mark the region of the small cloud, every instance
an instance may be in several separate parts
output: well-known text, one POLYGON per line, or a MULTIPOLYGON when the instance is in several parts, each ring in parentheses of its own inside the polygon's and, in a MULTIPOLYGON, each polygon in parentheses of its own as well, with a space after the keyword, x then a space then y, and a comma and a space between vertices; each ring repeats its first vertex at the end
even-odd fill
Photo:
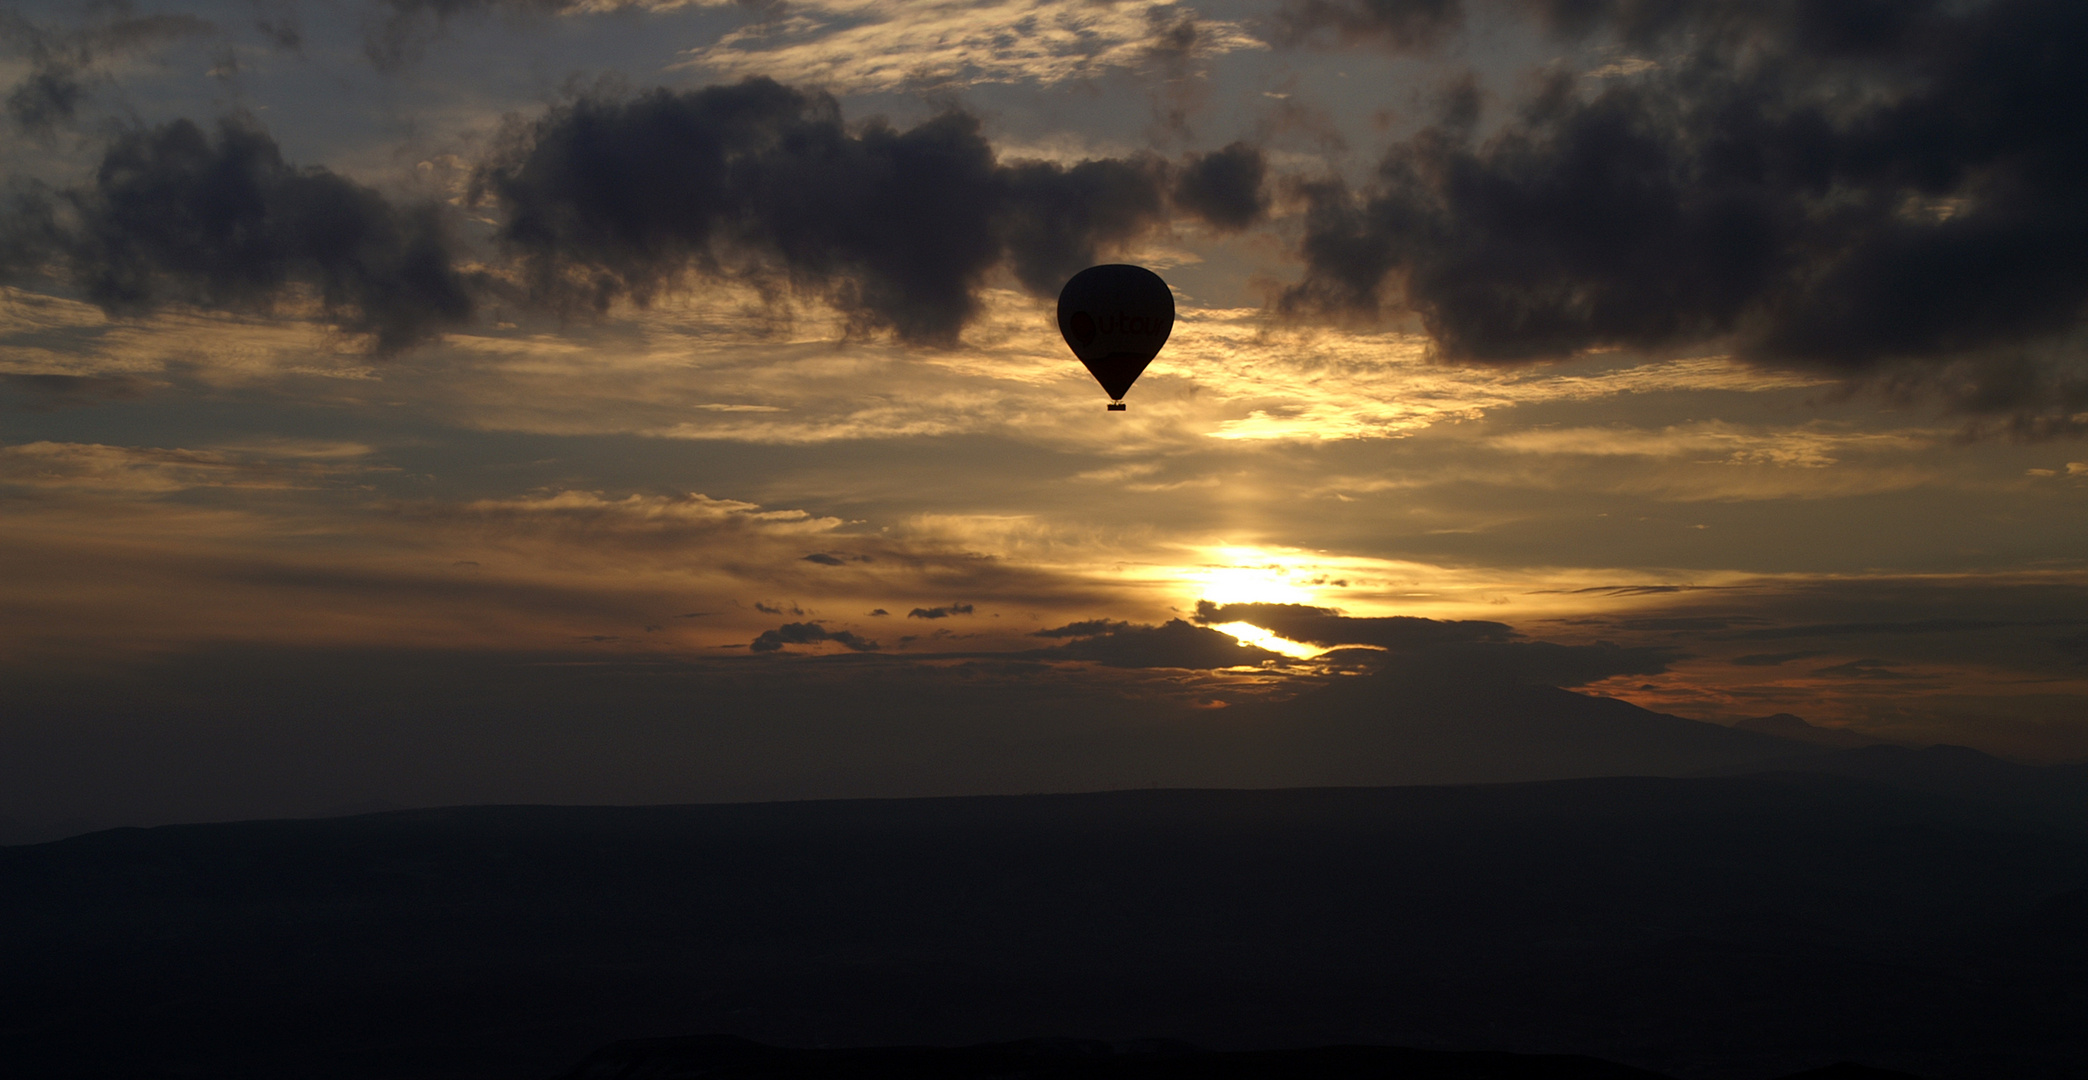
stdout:
POLYGON ((954 615, 973 615, 974 608, 972 604, 964 603, 932 608, 914 608, 908 614, 907 618, 919 618, 932 620, 945 618, 954 615))
POLYGON ((884 617, 889 616, 889 612, 885 609, 881 608, 876 608, 867 614, 872 617, 884 617))
POLYGON ((781 605, 773 605, 757 601, 753 606, 756 611, 777 616, 788 614, 802 617, 808 613, 793 601, 787 608, 781 605))
POLYGON ((802 560, 828 566, 841 566, 846 564, 843 559, 824 553, 813 553, 803 556, 802 560))
POLYGON ((748 646, 751 651, 759 653, 776 652, 791 644, 809 644, 832 641, 856 652, 876 651, 882 647, 877 641, 865 639, 847 630, 830 631, 818 622, 789 623, 761 634, 748 646))
POLYGON ((696 611, 679 614, 673 617, 683 619, 698 618, 712 615, 717 613, 708 611, 696 611))

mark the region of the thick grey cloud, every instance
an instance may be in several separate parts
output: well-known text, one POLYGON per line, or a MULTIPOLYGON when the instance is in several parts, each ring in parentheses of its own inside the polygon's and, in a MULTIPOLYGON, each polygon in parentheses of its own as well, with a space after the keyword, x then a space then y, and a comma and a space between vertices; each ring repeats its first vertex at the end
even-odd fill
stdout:
MULTIPOLYGON (((2088 8, 2063 0, 2007 0, 1973 5, 1557 3, 1534 5, 1554 28, 1673 48, 1651 71, 1594 81, 1560 73, 1487 137, 1464 111, 1394 146, 1363 190, 1334 181, 1307 184, 1306 277, 1280 299, 1289 311, 1373 316, 1388 299, 1417 313, 1448 359, 1519 362, 1605 347, 1655 348, 1726 339, 1751 360, 1941 389, 1965 410, 2016 413, 2027 432, 2071 430, 2088 404, 2088 374, 2062 340, 2079 331, 2088 297, 2088 199, 2078 181, 2088 158, 2078 119, 2088 112, 2088 75, 2075 60, 2088 46, 2088 8)), ((1374 5, 1329 4, 1353 15, 1374 5)))
POLYGON ((477 188, 504 211, 502 238, 524 261, 537 300, 569 310, 603 310, 620 298, 642 303, 693 273, 748 276, 821 294, 866 330, 889 329, 906 341, 949 345, 978 308, 975 292, 989 271, 1008 264, 1022 284, 1040 294, 1054 293, 1068 276, 1165 220, 1168 166, 1157 159, 1000 163, 973 115, 953 110, 905 131, 875 120, 851 129, 833 98, 754 77, 737 84, 676 93, 658 89, 635 97, 587 96, 510 132, 504 147, 478 175, 477 188))
POLYGON ((866 639, 848 630, 829 630, 817 621, 786 624, 776 629, 763 632, 747 647, 755 653, 776 652, 791 644, 810 644, 829 641, 836 642, 853 651, 862 652, 875 651, 882 648, 877 641, 866 639))
POLYGON ((187 119, 125 132, 111 142, 89 183, 60 192, 19 192, 0 230, 0 271, 17 278, 55 264, 93 302, 112 314, 141 314, 170 301, 230 310, 265 311, 301 288, 315 291, 329 321, 348 333, 368 336, 374 351, 387 354, 420 343, 469 318, 473 304, 436 207, 396 205, 376 191, 322 168, 285 163, 273 139, 251 120, 234 117, 221 122, 214 136, 187 119))
POLYGON ((1176 180, 1173 195, 1176 207, 1199 216, 1220 230, 1235 231, 1256 224, 1266 216, 1269 204, 1265 183, 1266 166, 1262 150, 1244 142, 1235 142, 1215 152, 1188 155, 1176 180))

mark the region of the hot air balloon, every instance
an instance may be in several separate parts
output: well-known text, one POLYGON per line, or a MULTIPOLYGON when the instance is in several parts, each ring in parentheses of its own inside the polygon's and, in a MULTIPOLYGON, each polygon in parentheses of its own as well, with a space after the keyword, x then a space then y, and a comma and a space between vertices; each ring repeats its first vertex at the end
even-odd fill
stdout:
POLYGON ((1061 290, 1057 312, 1059 326, 1068 346, 1112 398, 1108 411, 1124 411, 1124 395, 1167 341, 1175 318, 1171 290, 1158 275, 1142 267, 1122 264, 1107 264, 1090 267, 1076 274, 1061 290))

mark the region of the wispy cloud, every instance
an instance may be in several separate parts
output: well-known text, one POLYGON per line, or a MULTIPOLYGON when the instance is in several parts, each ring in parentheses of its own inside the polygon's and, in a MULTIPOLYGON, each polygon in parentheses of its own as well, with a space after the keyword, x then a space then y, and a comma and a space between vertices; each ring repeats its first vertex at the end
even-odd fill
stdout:
MULTIPOLYGON (((1188 9, 1169 0, 1125 0, 1108 4, 1053 0, 798 0, 781 9, 780 15, 730 33, 715 44, 691 51, 685 64, 727 79, 759 74, 846 92, 887 91, 911 87, 1017 82, 1050 84, 1150 65, 1174 18, 1188 9)), ((1240 22, 1195 19, 1188 49, 1200 58, 1266 46, 1240 22)))
POLYGON ((264 448, 181 449, 50 442, 39 442, 0 447, 0 487, 12 485, 36 488, 135 493, 166 493, 201 488, 278 489, 310 488, 370 470, 355 461, 371 452, 369 447, 352 443, 286 443, 264 448))

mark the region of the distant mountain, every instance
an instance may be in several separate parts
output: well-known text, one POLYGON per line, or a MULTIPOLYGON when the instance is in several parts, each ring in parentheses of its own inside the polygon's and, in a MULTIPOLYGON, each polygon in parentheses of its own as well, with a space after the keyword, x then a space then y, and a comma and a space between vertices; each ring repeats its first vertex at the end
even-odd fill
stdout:
MULTIPOLYGON (((1349 1045, 1582 1056, 1695 1080, 1759 1080, 1846 1060, 1939 1080, 2058 1080, 2088 1075, 2088 955, 2078 946, 2088 892, 2088 829, 1861 778, 1784 772, 1734 778, 1616 778, 1500 785, 1240 791, 1151 790, 1095 794, 656 807, 485 807, 105 832, 0 852, 0 1061, 19 1076, 522 1080, 549 1077, 618 1040, 718 1031, 779 1046, 964 1046, 1060 1033, 1110 1041, 1171 1038, 1226 1052, 1349 1045)), ((1613 709, 1618 724, 1654 723, 1613 709)))
MULTIPOLYGON (((1771 764, 1773 770, 1826 774, 1864 780, 1899 788, 1953 798, 1967 803, 2088 827, 2088 765, 2034 766, 2009 762, 1964 746, 1938 745, 1920 749, 1882 744, 1821 754, 1805 754, 1771 764)), ((1716 775, 1741 775, 1765 770, 1754 767, 1730 767, 1705 772, 1716 775)))
POLYGON ((1850 748, 1883 744, 1884 740, 1846 729, 1818 727, 1793 714, 1779 713, 1774 715, 1742 719, 1731 725, 1734 729, 1753 732, 1831 748, 1850 748))
POLYGON ((1350 784, 1365 785, 1500 782, 1625 775, 1680 775, 1785 762, 1824 751, 1809 742, 1653 712, 1624 701, 1553 688, 1395 668, 1374 675, 1351 678, 1286 702, 1234 708, 1224 717, 1259 745, 1245 757, 1260 771, 1299 785, 1350 784))

